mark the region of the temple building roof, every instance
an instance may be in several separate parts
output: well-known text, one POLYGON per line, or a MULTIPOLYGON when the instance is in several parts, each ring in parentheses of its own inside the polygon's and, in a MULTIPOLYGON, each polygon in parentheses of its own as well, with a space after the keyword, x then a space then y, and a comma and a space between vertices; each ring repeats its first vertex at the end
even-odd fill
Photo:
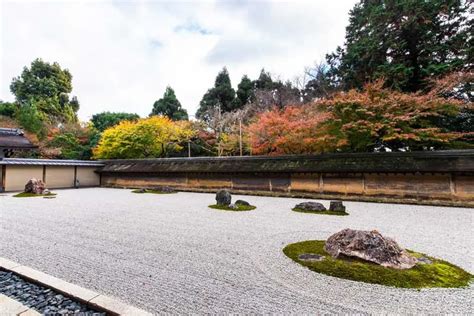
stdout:
POLYGON ((20 129, 12 128, 0 128, 0 157, 6 156, 14 150, 30 150, 38 147, 34 145, 24 136, 24 132, 20 129))

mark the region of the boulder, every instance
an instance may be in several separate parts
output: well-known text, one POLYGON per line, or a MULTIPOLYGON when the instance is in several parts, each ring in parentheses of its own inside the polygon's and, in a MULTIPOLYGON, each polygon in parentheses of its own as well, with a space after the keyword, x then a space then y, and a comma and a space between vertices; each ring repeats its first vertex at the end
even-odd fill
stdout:
POLYGON ((33 178, 29 180, 25 186, 24 192, 27 193, 39 194, 43 194, 43 193, 46 188, 45 183, 41 180, 34 178, 33 178))
POLYGON ((231 195, 229 191, 224 189, 225 190, 220 190, 216 193, 216 197, 217 205, 221 205, 228 206, 231 204, 231 195))
POLYGON ((239 205, 250 206, 250 203, 244 200, 238 200, 234 202, 236 203, 234 204, 239 205))
POLYGON ((141 188, 136 191, 138 193, 145 193, 148 191, 144 188, 141 188))
POLYGON ((295 208, 300 209, 304 211, 326 211, 326 209, 323 204, 316 202, 303 202, 296 205, 295 208))
POLYGON ((149 189, 151 190, 158 191, 164 193, 174 193, 175 191, 172 187, 164 186, 155 186, 149 189))
POLYGON ((377 231, 367 231, 348 229, 343 230, 334 234, 327 239, 324 248, 333 258, 340 258, 345 256, 352 257, 356 257, 368 261, 373 262, 388 268, 401 269, 409 269, 416 265, 417 259, 412 256, 404 249, 399 246, 393 239, 383 236, 377 231))
POLYGON ((340 212, 344 212, 346 211, 346 207, 343 205, 342 201, 331 201, 330 204, 329 211, 340 212))

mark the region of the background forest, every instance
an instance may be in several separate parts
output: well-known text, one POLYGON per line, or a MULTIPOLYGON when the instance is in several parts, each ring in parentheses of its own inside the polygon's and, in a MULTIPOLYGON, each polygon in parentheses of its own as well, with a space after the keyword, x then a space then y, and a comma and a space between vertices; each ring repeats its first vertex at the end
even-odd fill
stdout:
POLYGON ((79 122, 77 116, 81 98, 71 96, 73 77, 69 71, 58 64, 36 59, 11 81, 10 89, 15 97, 15 102, 0 102, 0 127, 23 127, 28 138, 40 147, 36 153, 18 153, 47 158, 82 159, 129 158, 188 156, 311 154, 329 152, 401 151, 474 148, 473 65, 474 58, 473 17, 474 9, 469 1, 361 1, 351 11, 344 44, 325 56, 324 61, 306 68, 297 79, 285 81, 262 69, 258 78, 243 77, 234 89, 226 66, 217 74, 214 84, 204 94, 194 119, 190 119, 172 88, 168 86, 161 97, 151 105, 149 118, 141 118, 137 114, 104 112, 93 115, 89 122, 79 122))

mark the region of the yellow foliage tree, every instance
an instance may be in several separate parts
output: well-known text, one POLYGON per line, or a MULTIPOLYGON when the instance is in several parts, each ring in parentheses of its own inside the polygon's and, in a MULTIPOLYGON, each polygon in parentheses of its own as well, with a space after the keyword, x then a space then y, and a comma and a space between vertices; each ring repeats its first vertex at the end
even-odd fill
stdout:
POLYGON ((105 130, 102 135, 98 145, 94 150, 94 158, 103 159, 116 159, 165 157, 171 153, 180 151, 182 148, 181 144, 189 140, 195 134, 188 121, 179 121, 175 122, 166 117, 160 116, 152 116, 152 117, 135 121, 124 121, 117 125, 105 130))

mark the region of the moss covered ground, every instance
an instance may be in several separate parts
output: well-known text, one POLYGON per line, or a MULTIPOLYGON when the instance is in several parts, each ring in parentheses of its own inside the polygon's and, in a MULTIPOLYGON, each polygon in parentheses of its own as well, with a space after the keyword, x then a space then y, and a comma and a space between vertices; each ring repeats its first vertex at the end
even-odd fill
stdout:
POLYGON ((386 268, 374 263, 356 259, 333 259, 324 249, 324 245, 325 241, 317 240, 312 240, 291 244, 286 246, 283 251, 288 257, 313 271, 334 277, 363 282, 403 288, 429 288, 440 287, 449 288, 466 287, 473 279, 473 275, 460 268, 448 262, 411 251, 409 252, 416 257, 425 257, 433 262, 429 264, 418 263, 414 268, 401 270, 386 268), (306 253, 317 254, 326 257, 321 261, 304 261, 299 259, 299 256, 306 253))
POLYGON ((291 209, 296 212, 306 213, 313 214, 326 215, 345 216, 350 214, 346 212, 338 212, 326 210, 327 211, 310 211, 303 209, 294 207, 296 208, 291 209))
POLYGON ((56 193, 40 194, 29 193, 25 192, 23 192, 13 195, 13 197, 17 197, 21 198, 26 197, 52 197, 57 195, 56 193))
POLYGON ((256 206, 248 205, 236 204, 237 208, 238 209, 231 208, 226 206, 214 204, 215 205, 209 205, 210 208, 221 210, 230 211, 248 211, 256 209, 256 206))

